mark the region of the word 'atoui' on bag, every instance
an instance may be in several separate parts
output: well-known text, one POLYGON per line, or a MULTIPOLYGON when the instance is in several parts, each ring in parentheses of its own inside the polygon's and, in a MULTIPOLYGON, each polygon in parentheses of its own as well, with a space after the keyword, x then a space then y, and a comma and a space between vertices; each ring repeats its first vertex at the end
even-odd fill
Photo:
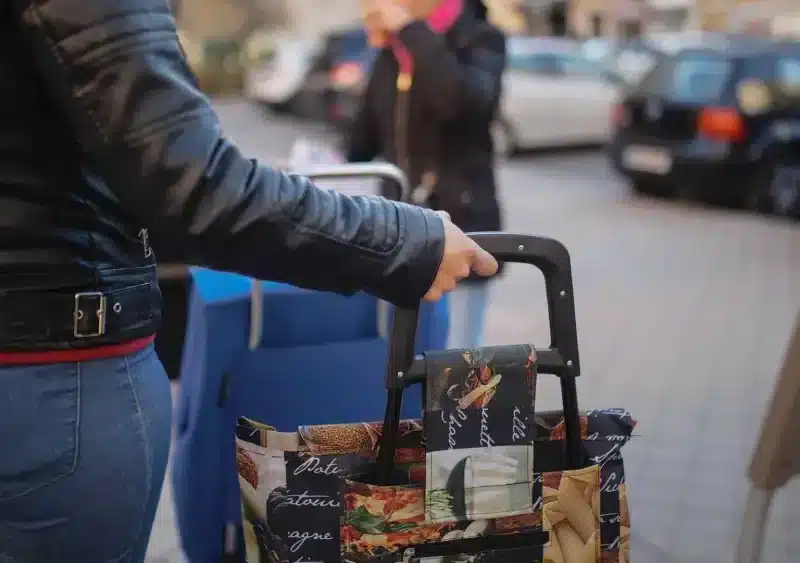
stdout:
POLYGON ((630 524, 621 447, 629 440, 636 422, 622 409, 578 411, 575 381, 579 368, 569 255, 561 244, 548 239, 506 234, 480 234, 474 238, 501 261, 535 264, 546 274, 552 341, 550 349, 538 350, 529 344, 431 352, 414 359, 413 346, 418 311, 396 310, 390 344, 387 411, 384 422, 305 426, 288 434, 247 419, 240 419, 237 430, 237 458, 242 496, 245 543, 248 563, 340 562, 365 563, 395 562, 628 563, 630 524), (563 412, 534 412, 537 373, 554 373, 562 378, 563 412), (399 421, 402 391, 416 382, 424 384, 422 420, 399 421))

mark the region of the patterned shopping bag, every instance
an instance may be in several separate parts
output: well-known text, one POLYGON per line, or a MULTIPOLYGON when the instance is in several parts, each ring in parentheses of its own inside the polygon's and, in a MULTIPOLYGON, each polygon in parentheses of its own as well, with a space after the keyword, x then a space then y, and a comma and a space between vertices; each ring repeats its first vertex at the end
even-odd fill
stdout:
POLYGON ((582 445, 592 466, 576 470, 560 470, 564 463, 563 446, 564 435, 563 412, 547 412, 534 415, 534 466, 532 475, 533 505, 530 513, 492 519, 428 524, 425 509, 436 501, 449 511, 448 499, 437 499, 425 494, 426 466, 423 429, 420 421, 403 421, 395 460, 399 470, 406 474, 408 485, 382 486, 358 482, 358 476, 368 474, 374 465, 382 424, 356 424, 300 427, 297 433, 280 433, 246 419, 240 419, 237 432, 237 458, 243 501, 244 528, 248 563, 286 563, 298 561, 374 561, 408 546, 490 535, 502 535, 521 531, 547 532, 548 545, 521 551, 522 559, 503 559, 511 563, 627 563, 630 526, 623 462, 620 451, 631 435, 635 423, 625 410, 613 409, 586 412, 581 418, 582 445))
POLYGON ((281 433, 243 418, 238 427, 238 458, 249 563, 336 562, 361 563, 419 562, 590 563, 628 563, 630 525, 621 448, 630 439, 635 423, 627 411, 615 409, 579 413, 576 387, 579 365, 569 254, 559 242, 538 237, 486 233, 472 236, 500 261, 529 263, 545 273, 552 342, 547 350, 521 345, 430 352, 414 358, 414 341, 419 309, 394 311, 387 373, 387 406, 384 422, 301 427, 296 433, 281 433), (560 376, 564 411, 536 413, 535 389, 538 372, 560 376), (404 389, 415 384, 425 385, 421 421, 400 421, 399 414, 404 389))

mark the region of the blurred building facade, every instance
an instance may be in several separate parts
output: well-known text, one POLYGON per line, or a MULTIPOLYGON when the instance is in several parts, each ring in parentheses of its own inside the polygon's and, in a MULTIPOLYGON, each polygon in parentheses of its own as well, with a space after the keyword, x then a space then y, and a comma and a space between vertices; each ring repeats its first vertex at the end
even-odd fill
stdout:
MULTIPOLYGON (((606 36, 624 38, 635 36, 644 31, 678 31, 689 29, 765 32, 800 32, 800 0, 485 0, 493 22, 509 33, 556 34, 554 15, 562 11, 566 13, 566 28, 577 37, 606 36)), ((278 28, 302 36, 312 36, 354 25, 360 17, 360 0, 228 0, 224 3, 217 0, 176 0, 179 26, 189 36, 206 39, 228 39, 245 36, 258 28, 278 28)))
POLYGON ((650 32, 679 31, 694 29, 713 31, 746 32, 800 36, 800 0, 569 0, 569 25, 581 37, 601 36, 620 37, 630 37, 644 31, 650 32))
POLYGON ((352 25, 359 20, 359 0, 229 0, 222 2, 215 0, 180 0, 180 8, 178 12, 178 24, 187 35, 199 39, 230 39, 243 37, 257 29, 272 28, 289 31, 294 35, 305 36, 314 36, 352 25))
MULTIPOLYGON (((217 0, 173 0, 180 27, 186 35, 201 39, 229 39, 246 35, 255 29, 272 28, 280 29, 297 36, 316 36, 357 24, 360 17, 360 0, 228 0, 224 3, 217 0)), ((491 21, 510 34, 532 33, 547 34, 551 31, 551 11, 554 6, 565 8, 567 0, 485 0, 491 21)))
POLYGON ((642 30, 647 12, 647 6, 643 0, 571 0, 569 4, 568 15, 569 26, 577 36, 583 38, 604 36, 626 38, 638 35, 642 30))
POLYGON ((800 36, 800 1, 796 0, 695 0, 694 24, 698 28, 711 31, 749 32, 763 34, 786 34, 800 36))
POLYGON ((692 27, 695 8, 697 4, 695 0, 648 0, 646 8, 646 29, 650 32, 678 32, 692 27))

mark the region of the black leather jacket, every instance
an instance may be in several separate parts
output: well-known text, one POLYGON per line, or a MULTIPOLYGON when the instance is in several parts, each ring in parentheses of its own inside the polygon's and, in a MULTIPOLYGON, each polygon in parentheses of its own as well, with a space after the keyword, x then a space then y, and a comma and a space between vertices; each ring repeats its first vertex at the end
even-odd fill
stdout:
POLYGON ((429 211, 377 198, 352 198, 318 189, 304 178, 281 173, 244 156, 223 134, 208 99, 200 92, 182 54, 167 0, 9 0, 0 6, 0 297, 21 290, 111 290, 152 282, 155 268, 149 240, 170 241, 201 265, 315 289, 349 292, 363 290, 399 304, 410 305, 420 299, 433 281, 443 252, 443 222, 429 211))

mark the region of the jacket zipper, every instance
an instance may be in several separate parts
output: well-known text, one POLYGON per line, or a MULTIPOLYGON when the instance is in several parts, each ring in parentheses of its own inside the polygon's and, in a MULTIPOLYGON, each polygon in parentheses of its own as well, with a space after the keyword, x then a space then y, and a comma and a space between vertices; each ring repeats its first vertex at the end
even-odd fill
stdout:
POLYGON ((410 158, 408 154, 408 125, 409 111, 408 104, 409 94, 413 81, 413 75, 408 72, 404 72, 400 71, 397 76, 396 85, 395 124, 395 146, 398 164, 401 169, 405 174, 410 176, 411 172, 410 167, 410 158))
MULTIPOLYGON (((413 73, 399 71, 396 82, 395 129, 395 147, 398 165, 411 181, 412 179, 411 161, 408 148, 408 131, 410 90, 413 83, 413 73)), ((413 188, 410 198, 412 203, 419 205, 425 205, 432 192, 437 180, 436 172, 427 169, 422 175, 419 184, 413 188)))

